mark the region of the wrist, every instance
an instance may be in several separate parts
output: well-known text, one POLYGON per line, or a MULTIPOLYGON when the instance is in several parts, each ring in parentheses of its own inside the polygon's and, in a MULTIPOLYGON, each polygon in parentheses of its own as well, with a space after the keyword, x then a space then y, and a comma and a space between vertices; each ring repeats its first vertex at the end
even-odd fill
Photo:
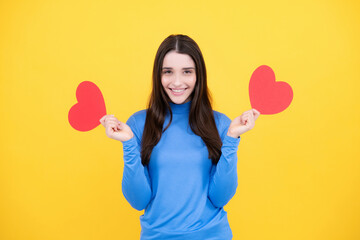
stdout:
POLYGON ((134 134, 132 132, 131 135, 128 136, 124 138, 120 139, 118 139, 122 142, 126 142, 134 138, 134 134))
POLYGON ((227 133, 227 137, 228 136, 235 138, 238 138, 240 136, 232 131, 231 130, 230 128, 227 133))
POLYGON ((135 139, 133 135, 132 137, 119 140, 123 143, 126 143, 131 142, 135 139))

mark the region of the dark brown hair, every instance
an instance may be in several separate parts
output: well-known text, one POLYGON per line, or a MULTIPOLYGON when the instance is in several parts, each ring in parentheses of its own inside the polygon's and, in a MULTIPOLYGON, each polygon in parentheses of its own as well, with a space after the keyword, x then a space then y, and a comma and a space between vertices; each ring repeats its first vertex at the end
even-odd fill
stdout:
POLYGON ((159 141, 164 131, 170 126, 172 119, 172 112, 169 104, 170 100, 162 86, 161 81, 161 75, 164 57, 170 51, 174 50, 178 53, 189 55, 195 63, 196 77, 196 81, 193 93, 191 95, 192 102, 191 103, 189 117, 189 124, 192 130, 196 135, 200 136, 206 145, 209 153, 209 157, 215 165, 218 162, 221 154, 221 150, 222 142, 215 123, 211 102, 211 97, 207 85, 207 77, 205 63, 200 49, 195 41, 186 35, 169 35, 160 45, 155 57, 153 69, 152 82, 152 92, 149 101, 146 116, 145 124, 142 138, 141 155, 143 165, 149 164, 151 153, 153 149, 159 141), (167 126, 162 130, 167 110, 170 114, 170 120, 167 126))

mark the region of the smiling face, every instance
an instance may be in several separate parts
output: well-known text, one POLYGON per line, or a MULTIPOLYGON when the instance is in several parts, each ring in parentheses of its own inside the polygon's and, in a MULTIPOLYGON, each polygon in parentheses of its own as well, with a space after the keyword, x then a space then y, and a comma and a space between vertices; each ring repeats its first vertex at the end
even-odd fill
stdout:
POLYGON ((191 57, 186 54, 182 54, 178 53, 173 50, 167 53, 164 58, 163 63, 161 77, 161 82, 164 89, 171 101, 176 104, 180 104, 185 103, 191 100, 191 95, 194 89, 196 81, 196 75, 195 64, 191 57))

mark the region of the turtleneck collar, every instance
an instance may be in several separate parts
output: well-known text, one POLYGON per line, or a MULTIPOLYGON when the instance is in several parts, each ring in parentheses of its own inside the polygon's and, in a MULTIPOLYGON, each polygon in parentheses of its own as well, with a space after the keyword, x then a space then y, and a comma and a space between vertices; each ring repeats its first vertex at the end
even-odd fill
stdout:
POLYGON ((180 104, 176 104, 171 102, 169 103, 171 108, 172 112, 176 114, 177 113, 189 113, 190 111, 191 103, 192 101, 191 100, 188 102, 180 104))

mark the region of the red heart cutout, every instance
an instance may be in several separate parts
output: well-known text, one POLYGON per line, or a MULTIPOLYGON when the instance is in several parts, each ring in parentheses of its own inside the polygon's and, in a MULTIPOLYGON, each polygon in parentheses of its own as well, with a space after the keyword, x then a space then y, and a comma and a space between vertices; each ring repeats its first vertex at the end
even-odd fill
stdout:
POLYGON ((76 92, 76 96, 78 103, 72 106, 68 114, 68 120, 71 126, 75 129, 79 131, 88 131, 93 129, 99 125, 100 118, 106 115, 106 111, 104 99, 100 90, 95 84, 89 81, 82 81, 78 86, 76 92))
POLYGON ((257 68, 253 73, 250 80, 249 87, 249 95, 252 108, 254 108, 262 114, 276 114, 283 111, 289 106, 292 101, 293 97, 293 92, 291 86, 285 82, 275 81, 275 75, 272 69, 269 66, 263 65, 257 68))

